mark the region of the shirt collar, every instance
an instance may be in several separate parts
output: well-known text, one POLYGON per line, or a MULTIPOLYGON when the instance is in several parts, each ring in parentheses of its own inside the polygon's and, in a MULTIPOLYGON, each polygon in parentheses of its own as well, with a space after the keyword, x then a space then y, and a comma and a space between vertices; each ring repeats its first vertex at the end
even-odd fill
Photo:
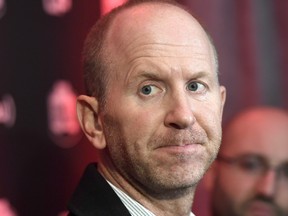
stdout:
MULTIPOLYGON (((118 196, 128 210, 132 216, 155 216, 155 214, 154 214, 138 202, 133 199, 128 195, 108 181, 107 181, 112 188, 118 196)), ((190 216, 196 216, 191 212, 190 212, 190 216)))

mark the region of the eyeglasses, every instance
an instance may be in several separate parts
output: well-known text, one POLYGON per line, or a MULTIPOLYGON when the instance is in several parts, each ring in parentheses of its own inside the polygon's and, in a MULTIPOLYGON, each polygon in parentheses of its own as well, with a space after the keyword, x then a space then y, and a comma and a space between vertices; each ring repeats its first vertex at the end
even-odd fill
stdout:
POLYGON ((272 167, 269 163, 265 157, 259 155, 253 154, 246 154, 236 157, 229 157, 222 155, 218 155, 217 160, 234 166, 239 170, 245 174, 247 175, 254 176, 264 176, 267 172, 269 170, 274 170, 279 180, 284 180, 288 185, 288 161, 284 163, 283 163, 276 167, 272 167))

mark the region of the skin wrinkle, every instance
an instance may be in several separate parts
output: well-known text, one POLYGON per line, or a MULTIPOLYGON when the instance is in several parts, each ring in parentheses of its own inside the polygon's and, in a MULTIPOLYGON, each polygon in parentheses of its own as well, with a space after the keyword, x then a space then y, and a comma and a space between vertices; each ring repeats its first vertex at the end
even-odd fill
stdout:
MULTIPOLYGON (((198 46, 202 47, 203 43, 194 39, 195 43, 192 43, 192 45, 189 45, 191 42, 188 44, 180 44, 182 45, 165 42, 167 43, 162 42, 152 43, 147 43, 143 44, 140 46, 133 47, 133 44, 139 42, 137 41, 143 38, 148 38, 144 36, 146 35, 140 36, 133 41, 132 42, 130 41, 128 46, 124 46, 124 44, 120 46, 114 45, 114 50, 116 51, 116 55, 122 54, 126 51, 127 53, 132 52, 136 53, 135 54, 135 59, 131 59, 127 60, 127 63, 130 63, 134 61, 134 60, 140 57, 170 57, 185 58, 190 58, 190 56, 179 56, 176 51, 173 56, 167 56, 167 53, 169 53, 169 47, 176 49, 175 48, 175 47, 179 47, 179 49, 183 48, 187 49, 191 49, 195 48, 195 45, 198 44, 198 46), (150 52, 149 48, 150 46, 153 50, 154 55, 152 56, 150 52), (151 55, 143 55, 143 50, 147 50, 145 51, 151 55), (155 55, 155 51, 163 51, 163 53, 161 52, 156 52, 158 54, 156 55, 155 55), (139 49, 139 57, 138 57, 137 53, 139 49), (124 50, 121 53, 120 50, 124 50)), ((209 50, 211 51, 210 55, 214 57, 214 55, 213 51, 209 50)), ((211 45, 209 45, 209 49, 211 49, 211 45)), ((214 62, 215 65, 215 59, 213 62, 214 62)))
MULTIPOLYGON (((134 63, 132 68, 130 69, 125 78, 125 82, 127 86, 130 86, 131 81, 130 83, 131 78, 129 77, 132 77, 132 81, 135 75, 139 76, 139 74, 133 75, 130 74, 134 72, 132 71, 136 71, 137 67, 140 66, 140 71, 141 69, 141 60, 140 62, 139 64, 137 64, 137 60, 140 60, 143 58, 146 58, 146 56, 142 56, 138 58, 131 62, 130 60, 130 63, 134 63)), ((196 80, 200 79, 201 80, 205 81, 205 83, 212 83, 214 82, 210 79, 207 79, 207 72, 201 71, 196 73, 196 70, 193 74, 193 77, 186 77, 187 81, 196 80), (203 79, 204 76, 207 80, 203 79)), ((169 73, 171 77, 175 76, 175 73, 179 71, 179 73, 182 73, 181 77, 183 75, 182 69, 183 68, 169 68, 169 63, 168 63, 163 65, 165 65, 165 67, 163 67, 166 72, 171 71, 169 73)), ((162 79, 166 81, 167 79, 161 76, 160 74, 158 75, 152 73, 148 73, 147 71, 147 78, 149 78, 150 77, 153 81, 153 79, 157 81, 161 82, 162 79)), ((157 71, 162 70, 161 67, 157 65, 152 63, 154 68, 158 68, 155 70, 156 69, 152 69, 154 73, 157 73, 157 71)), ((210 91, 210 85, 205 85, 208 91, 210 91)), ((144 79, 145 72, 141 72, 143 73, 143 77, 144 79)), ((167 90, 169 86, 166 86, 165 90, 166 89, 167 90)), ((165 76, 168 76, 166 73, 165 76)))
POLYGON ((98 130, 92 133, 87 129, 86 134, 96 148, 100 148, 98 170, 109 181, 158 216, 184 216, 190 213, 196 186, 218 152, 221 138, 221 121, 226 92, 224 87, 219 85, 214 61, 215 57, 210 43, 204 30, 195 19, 181 9, 164 4, 156 5, 150 3, 125 10, 116 16, 107 34, 104 45, 105 55, 112 63, 109 67, 109 79, 107 90, 105 108, 98 110, 97 98, 89 99, 83 96, 79 99, 91 104, 97 114, 94 123, 99 124, 102 131, 98 130), (149 85, 155 87, 152 92, 147 95, 141 92, 142 85, 149 85), (193 81, 203 84, 199 89, 188 89, 188 85, 193 81))

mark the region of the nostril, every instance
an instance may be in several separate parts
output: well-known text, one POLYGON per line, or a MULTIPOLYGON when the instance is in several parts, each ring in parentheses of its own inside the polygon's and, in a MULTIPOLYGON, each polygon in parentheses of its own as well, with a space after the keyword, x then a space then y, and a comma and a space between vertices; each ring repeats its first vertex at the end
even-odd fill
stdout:
POLYGON ((168 127, 173 128, 178 130, 187 128, 194 124, 196 120, 193 114, 192 113, 178 112, 171 112, 173 113, 169 113, 165 118, 165 125, 168 127))
POLYGON ((184 127, 182 127, 179 125, 175 123, 170 123, 170 127, 174 128, 179 130, 183 128, 184 127))

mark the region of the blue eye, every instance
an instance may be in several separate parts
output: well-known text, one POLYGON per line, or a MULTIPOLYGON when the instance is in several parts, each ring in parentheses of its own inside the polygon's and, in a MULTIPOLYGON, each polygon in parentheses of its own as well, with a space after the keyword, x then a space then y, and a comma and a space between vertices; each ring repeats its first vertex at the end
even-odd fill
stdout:
POLYGON ((195 92, 199 92, 199 91, 201 92, 205 90, 205 86, 202 84, 198 82, 194 81, 193 81, 189 83, 188 84, 187 89, 190 91, 195 92))
POLYGON ((152 86, 150 85, 146 85, 141 88, 141 93, 145 95, 147 95, 151 94, 152 90, 152 86))
POLYGON ((157 94, 161 92, 161 89, 154 85, 150 84, 146 85, 145 85, 141 87, 140 92, 143 95, 147 96, 151 96, 157 94))

